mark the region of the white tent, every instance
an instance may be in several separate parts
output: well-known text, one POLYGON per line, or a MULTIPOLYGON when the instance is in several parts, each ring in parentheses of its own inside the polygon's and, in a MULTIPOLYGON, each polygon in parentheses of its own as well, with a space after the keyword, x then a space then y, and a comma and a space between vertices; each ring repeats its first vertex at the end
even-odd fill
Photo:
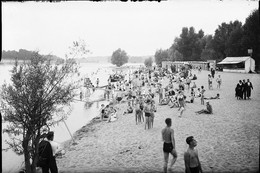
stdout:
POLYGON ((223 66, 223 71, 228 72, 236 72, 247 73, 251 70, 253 72, 255 72, 255 60, 249 56, 245 56, 247 57, 227 57, 217 64, 223 66))

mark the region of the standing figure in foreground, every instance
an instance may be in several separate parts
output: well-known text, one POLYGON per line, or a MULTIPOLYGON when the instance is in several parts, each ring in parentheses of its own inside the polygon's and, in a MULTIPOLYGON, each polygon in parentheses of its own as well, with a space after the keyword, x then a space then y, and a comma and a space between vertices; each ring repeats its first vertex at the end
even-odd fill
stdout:
POLYGON ((200 162, 198 155, 198 151, 194 148, 197 146, 197 142, 194 138, 193 136, 190 136, 186 138, 186 143, 190 146, 184 154, 185 169, 185 173, 202 173, 202 170, 200 162))
POLYGON ((57 143, 53 142, 54 136, 54 132, 50 131, 47 135, 47 140, 43 140, 39 145, 40 156, 45 160, 41 165, 37 165, 40 166, 42 169, 42 173, 49 173, 49 169, 51 172, 52 173, 58 173, 58 170, 56 162, 55 155, 58 149, 58 147, 57 143))
POLYGON ((177 157, 177 153, 175 148, 175 144, 174 131, 171 127, 172 123, 172 120, 169 118, 168 117, 165 121, 166 125, 167 125, 162 131, 162 139, 164 142, 163 146, 164 158, 164 173, 167 173, 167 168, 169 159, 169 155, 170 153, 173 157, 169 168, 171 169, 174 164, 176 161, 177 157))

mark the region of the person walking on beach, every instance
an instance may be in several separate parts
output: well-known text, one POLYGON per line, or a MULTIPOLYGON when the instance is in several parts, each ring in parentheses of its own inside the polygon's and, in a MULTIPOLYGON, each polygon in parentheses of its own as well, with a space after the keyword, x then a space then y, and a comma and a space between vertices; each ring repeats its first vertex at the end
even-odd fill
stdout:
POLYGON ((242 86, 242 97, 245 101, 246 100, 247 90, 247 84, 245 80, 246 79, 243 79, 242 86))
POLYGON ((236 98, 240 100, 240 98, 241 100, 243 95, 242 90, 242 82, 240 79, 239 82, 236 87, 235 90, 235 96, 238 97, 236 98))
POLYGON ((185 97, 183 93, 183 91, 179 91, 179 95, 177 97, 179 105, 179 107, 178 112, 180 109, 180 113, 179 117, 181 117, 185 109, 185 98, 183 97, 185 97))
POLYGON ((164 173, 167 173, 167 170, 169 158, 169 154, 171 154, 173 157, 169 168, 170 170, 176 161, 177 159, 177 153, 175 148, 175 144, 174 131, 171 127, 172 126, 172 122, 171 118, 167 118, 165 121, 165 122, 167 126, 163 129, 162 130, 162 139, 164 143, 163 144, 164 162, 164 167, 163 165, 164 173))
POLYGON ((251 95, 251 88, 253 91, 253 86, 249 79, 247 79, 247 98, 250 99, 251 95))
POLYGON ((194 138, 193 136, 190 136, 186 138, 186 142, 189 146, 187 150, 184 154, 185 169, 185 173, 203 173, 202 170, 200 161, 198 155, 198 151, 194 148, 197 146, 197 142, 194 138))

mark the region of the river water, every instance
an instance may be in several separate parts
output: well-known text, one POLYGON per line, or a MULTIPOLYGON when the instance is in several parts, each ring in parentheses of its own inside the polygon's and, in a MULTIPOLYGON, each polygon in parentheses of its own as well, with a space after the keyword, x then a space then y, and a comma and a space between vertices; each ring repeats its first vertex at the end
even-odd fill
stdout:
MULTIPOLYGON (((55 133, 54 141, 61 143, 67 140, 71 139, 69 130, 72 134, 88 123, 92 119, 98 115, 98 111, 102 103, 107 105, 108 101, 103 101, 95 102, 89 107, 87 107, 85 102, 79 101, 75 101, 71 103, 71 107, 73 108, 71 113, 66 120, 65 123, 61 122, 56 126, 50 129, 55 133), (67 124, 68 130, 66 127, 67 124)), ((99 84, 100 86, 107 85, 107 81, 109 74, 112 74, 115 68, 112 64, 88 63, 80 63, 81 68, 79 70, 80 74, 79 78, 89 77, 95 86, 95 84, 98 77, 100 82, 99 84)), ((17 172, 23 165, 24 157, 16 155, 11 149, 7 151, 2 151, 2 172, 9 173, 17 172)), ((11 74, 10 70, 12 69, 13 65, 8 64, 0 64, 0 87, 5 82, 9 83, 10 81, 11 74)), ((97 90, 88 98, 91 100, 95 100, 99 99, 103 97, 103 90, 97 90)), ((2 132, 2 148, 7 148, 5 141, 9 139, 8 135, 2 132)), ((134 66, 136 67, 142 64, 125 64, 128 65, 134 66)), ((7 124, 5 123, 2 125, 3 129, 7 124)), ((83 94, 84 92, 84 88, 82 88, 83 94)))

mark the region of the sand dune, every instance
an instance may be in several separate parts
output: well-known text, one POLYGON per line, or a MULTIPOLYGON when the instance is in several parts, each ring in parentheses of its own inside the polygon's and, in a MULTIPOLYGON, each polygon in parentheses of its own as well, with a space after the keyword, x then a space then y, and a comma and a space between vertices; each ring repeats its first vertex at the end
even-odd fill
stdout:
MULTIPOLYGON (((183 154, 188 146, 185 142, 187 136, 192 135, 197 139, 198 143, 197 147, 204 172, 255 172, 259 171, 259 144, 260 118, 259 114, 260 110, 260 76, 257 74, 243 74, 218 72, 216 75, 220 74, 223 82, 221 89, 217 90, 215 81, 213 82, 214 90, 208 90, 207 85, 207 77, 208 71, 203 71, 198 75, 197 86, 205 85, 206 91, 205 96, 214 96, 218 93, 220 93, 221 100, 214 100, 210 101, 213 107, 214 115, 196 115, 195 111, 200 110, 206 106, 200 105, 199 99, 195 99, 195 104, 188 104, 182 118, 178 118, 179 113, 177 109, 166 106, 157 106, 158 110, 155 116, 154 129, 144 130, 144 124, 136 125, 134 114, 123 115, 122 113, 126 107, 126 103, 116 106, 120 109, 118 121, 110 123, 93 121, 79 130, 74 135, 77 144, 72 146, 72 141, 68 141, 64 143, 66 154, 61 158, 57 160, 59 172, 163 172, 163 158, 161 134, 161 129, 165 127, 165 119, 169 117, 173 120, 173 127, 175 131, 176 147, 178 154, 178 158, 173 170, 175 172, 184 172, 184 165, 183 154), (247 79, 248 77, 252 82, 254 87, 251 100, 237 100, 235 97, 235 87, 239 79, 247 79)), ((158 102, 158 95, 155 100, 158 102)))

